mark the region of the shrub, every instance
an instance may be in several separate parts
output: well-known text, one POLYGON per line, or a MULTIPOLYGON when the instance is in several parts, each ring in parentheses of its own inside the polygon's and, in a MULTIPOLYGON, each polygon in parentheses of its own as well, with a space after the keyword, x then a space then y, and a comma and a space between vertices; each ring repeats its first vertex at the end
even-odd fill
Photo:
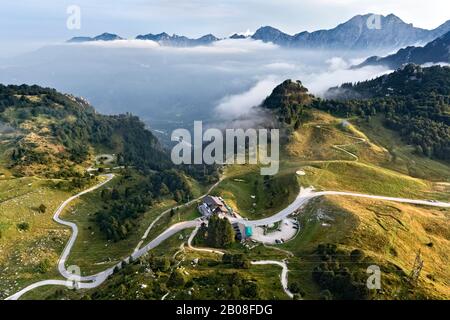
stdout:
POLYGON ((181 288, 185 286, 186 282, 185 276, 184 275, 180 269, 177 269, 173 271, 167 283, 168 286, 174 288, 181 288))
POLYGON ((46 212, 47 208, 44 204, 41 204, 38 209, 39 209, 39 212, 44 213, 46 212))
POLYGON ((28 231, 29 229, 29 224, 26 222, 22 222, 18 224, 17 223, 17 228, 21 231, 28 231))
POLYGON ((360 262, 364 259, 364 255, 365 256, 363 251, 358 249, 354 249, 350 254, 350 258, 352 262, 360 262))
POLYGON ((51 265, 49 261, 46 259, 40 262, 39 262, 35 269, 35 271, 42 274, 46 273, 50 269, 51 265))

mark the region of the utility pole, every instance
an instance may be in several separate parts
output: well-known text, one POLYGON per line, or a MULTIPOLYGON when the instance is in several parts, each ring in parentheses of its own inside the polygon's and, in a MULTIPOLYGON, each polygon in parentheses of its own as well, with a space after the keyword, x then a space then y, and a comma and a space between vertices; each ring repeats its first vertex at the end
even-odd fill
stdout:
POLYGON ((421 271, 423 268, 424 261, 422 260, 421 255, 421 250, 419 250, 416 256, 414 264, 409 277, 410 282, 412 285, 416 285, 421 271))

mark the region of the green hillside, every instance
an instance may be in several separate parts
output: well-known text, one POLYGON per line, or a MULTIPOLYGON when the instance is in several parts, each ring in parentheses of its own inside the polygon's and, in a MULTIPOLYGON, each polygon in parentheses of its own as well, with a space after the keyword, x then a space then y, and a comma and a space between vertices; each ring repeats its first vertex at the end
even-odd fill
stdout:
POLYGON ((52 220, 53 214, 60 203, 75 194, 103 180, 102 173, 114 172, 115 177, 109 185, 74 202, 63 214, 68 220, 76 221, 82 231, 75 247, 81 247, 83 251, 74 263, 83 267, 109 259, 114 261, 129 253, 147 226, 164 208, 185 202, 202 192, 206 185, 217 180, 217 173, 214 167, 197 168, 193 166, 174 167, 167 152, 153 135, 138 118, 130 114, 113 116, 100 115, 83 99, 63 94, 51 89, 34 86, 0 86, 0 239, 0 268, 5 271, 0 279, 1 297, 37 280, 58 277, 56 263, 69 237, 69 230, 52 220), (91 246, 83 247, 84 242, 89 241, 91 246))
MULTIPOLYGON (((450 214, 449 209, 374 199, 327 195, 310 201, 292 217, 298 221, 299 229, 291 239, 269 246, 255 241, 227 243, 223 255, 197 250, 185 244, 193 230, 185 230, 165 241, 147 255, 126 265, 96 289, 72 291, 56 287, 40 288, 25 295, 24 299, 213 299, 289 299, 280 282, 280 267, 272 265, 255 266, 251 260, 287 261, 289 289, 297 298, 312 299, 449 299, 449 288, 450 214), (367 290, 367 268, 374 265, 380 267, 382 286, 377 290, 367 290), (412 276, 417 258, 424 263, 416 278, 412 276)), ((288 80, 279 85, 262 105, 278 120, 283 134, 279 174, 263 177, 256 165, 228 165, 223 168, 223 179, 211 193, 222 197, 232 209, 246 219, 267 218, 283 209, 296 198, 301 188, 312 187, 317 191, 343 191, 383 196, 448 202, 450 198, 449 135, 450 68, 409 66, 395 73, 362 83, 348 84, 333 90, 333 99, 322 99, 312 96, 300 82, 288 80)), ((65 218, 76 222, 81 230, 69 263, 82 266, 84 274, 100 271, 124 258, 133 250, 150 223, 163 212, 167 212, 156 222, 145 241, 149 241, 175 223, 197 218, 196 201, 181 208, 169 210, 206 192, 207 186, 216 181, 218 174, 215 167, 172 167, 168 161, 166 153, 137 119, 129 115, 112 117, 98 115, 89 108, 79 110, 80 102, 55 117, 49 116, 54 105, 42 113, 32 114, 33 104, 42 101, 30 93, 15 107, 4 108, 3 148, 8 151, 2 160, 4 185, 0 185, 0 196, 11 203, 20 214, 1 214, 0 227, 6 240, 0 240, 9 258, 19 255, 10 243, 16 239, 36 242, 47 233, 36 231, 39 224, 49 223, 49 212, 32 220, 33 211, 40 207, 36 198, 21 202, 14 201, 15 197, 29 198, 33 193, 23 185, 17 194, 11 191, 13 184, 21 184, 20 179, 39 179, 46 182, 42 185, 31 183, 54 197, 54 202, 45 203, 51 213, 58 200, 80 188, 63 188, 58 181, 71 185, 73 176, 48 184, 49 178, 61 177, 56 173, 68 165, 84 172, 97 154, 116 153, 115 165, 124 164, 107 187, 84 196, 71 204, 64 214, 65 218), (37 135, 36 141, 47 141, 41 148, 26 144, 25 155, 42 152, 48 156, 55 168, 39 171, 39 157, 20 157, 24 162, 14 161, 12 139, 25 139, 27 131, 37 135), (72 131, 62 140, 51 125, 56 121, 73 122, 80 114, 96 138, 72 131), (139 142, 141 135, 148 138, 154 154, 150 164, 139 142), (32 113, 22 122, 15 122, 22 102, 32 113), (78 136, 88 147, 84 157, 77 153, 77 138, 70 139, 78 136), (106 142, 101 139, 103 130, 114 132, 106 142), (17 178, 19 174, 28 174, 34 177, 17 178), (51 152, 54 145, 59 146, 60 152, 51 152), (28 230, 22 222, 29 222, 28 230)), ((11 285, 15 275, 9 273, 5 285, 15 288, 38 279, 57 276, 54 266, 66 234, 62 233, 47 249, 43 258, 24 268, 20 274, 20 285, 11 285), (36 276, 29 270, 43 270, 47 270, 36 276)), ((209 229, 204 225, 193 241, 193 247, 206 246, 209 229)), ((281 231, 283 225, 279 222, 264 227, 262 233, 281 231)), ((0 261, 4 267, 17 268, 21 260, 13 259, 0 261)), ((102 177, 83 179, 83 174, 78 177, 87 185, 102 177)), ((111 170, 112 164, 100 163, 101 170, 111 170)), ((56 232, 60 226, 52 225, 56 232)))
POLYGON ((3 160, 12 171, 20 175, 38 175, 50 178, 61 178, 79 175, 83 173, 83 169, 100 149, 102 153, 117 154, 117 165, 131 165, 143 170, 160 170, 170 167, 169 158, 150 131, 146 130, 144 125, 137 117, 130 115, 107 116, 99 114, 83 99, 59 93, 55 90, 36 86, 6 86, 0 85, 0 123, 2 128, 0 140, 4 150, 3 155, 3 160))
POLYGON ((354 116, 366 120, 369 124, 373 116, 382 115, 382 125, 397 132, 405 144, 412 145, 416 154, 423 155, 427 157, 448 162, 450 158, 450 67, 443 67, 437 66, 426 68, 414 65, 408 65, 393 73, 372 80, 354 84, 345 84, 338 88, 332 89, 328 94, 333 100, 316 100, 314 107, 344 117, 354 116))

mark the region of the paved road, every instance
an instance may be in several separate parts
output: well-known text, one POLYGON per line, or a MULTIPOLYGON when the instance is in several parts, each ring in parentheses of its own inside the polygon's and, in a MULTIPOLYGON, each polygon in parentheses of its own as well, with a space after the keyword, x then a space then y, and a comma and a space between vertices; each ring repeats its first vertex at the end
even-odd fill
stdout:
POLYGON ((67 285, 67 280, 46 280, 38 282, 37 282, 29 286, 14 294, 5 299, 6 300, 17 300, 24 294, 39 287, 51 285, 58 285, 63 286, 67 285))
POLYGON ((279 224, 276 230, 271 230, 267 233, 264 227, 252 227, 253 230, 251 238, 256 241, 265 244, 273 245, 277 244, 277 241, 281 240, 285 242, 295 237, 299 230, 299 229, 295 227, 296 220, 289 218, 284 218, 279 224))
MULTIPOLYGON (((78 233, 78 226, 74 223, 63 220, 59 217, 62 212, 67 206, 72 201, 103 186, 109 182, 114 178, 114 174, 105 174, 106 180, 69 198, 62 203, 57 209, 54 214, 53 218, 56 222, 69 227, 73 230, 70 238, 58 262, 58 269, 62 276, 63 276, 67 279, 71 279, 74 275, 66 270, 65 263, 68 257, 77 237, 78 233)), ((44 280, 30 285, 13 295, 5 299, 8 300, 16 300, 26 293, 38 287, 50 285, 67 285, 69 281, 65 280, 44 280)))
POLYGON ((244 224, 248 226, 259 226, 268 225, 280 221, 290 215, 311 199, 313 196, 314 198, 313 188, 301 188, 299 193, 295 200, 287 207, 279 212, 267 218, 256 220, 248 220, 241 218, 229 218, 230 222, 234 223, 239 222, 244 224))
POLYGON ((280 278, 283 289, 286 294, 292 299, 294 295, 291 293, 288 287, 288 268, 286 262, 283 261, 283 262, 271 260, 263 260, 259 261, 251 261, 252 265, 276 265, 282 267, 282 270, 280 278))
MULTIPOLYGON (((302 188, 294 201, 286 208, 270 217, 263 219, 250 221, 242 218, 230 218, 230 222, 241 222, 249 226, 259 226, 271 224, 279 221, 285 218, 297 210, 311 199, 326 195, 332 195, 361 197, 380 200, 391 201, 439 207, 450 208, 450 203, 434 201, 400 198, 354 193, 350 192, 328 191, 314 192, 312 188, 302 188)), ((69 226, 72 230, 72 235, 64 250, 58 263, 58 271, 67 279, 72 279, 74 275, 66 270, 65 263, 78 235, 78 227, 74 223, 65 221, 59 218, 59 216, 65 207, 73 200, 85 194, 93 191, 101 187, 114 178, 114 174, 106 174, 107 179, 101 183, 78 194, 64 201, 54 214, 54 220, 64 225, 69 226)), ((194 228, 197 230, 201 223, 200 219, 178 223, 168 228, 144 247, 139 249, 140 245, 145 239, 153 226, 163 215, 170 211, 170 209, 161 214, 149 227, 146 231, 140 243, 131 256, 124 260, 129 261, 130 257, 134 259, 138 258, 157 246, 165 240, 184 229, 194 228)), ((77 277, 80 282, 76 283, 78 288, 95 288, 105 281, 113 272, 115 266, 97 274, 89 276, 77 277)), ((64 280, 46 280, 38 282, 27 287, 15 294, 7 298, 7 300, 15 300, 21 297, 25 293, 39 287, 49 285, 66 285, 69 283, 64 280)), ((283 287, 288 295, 292 295, 287 288, 287 274, 288 270, 285 263, 277 261, 254 261, 253 264, 275 264, 283 267, 282 276, 281 276, 283 287)), ((178 207, 186 206, 191 204, 204 196, 200 197, 178 207)), ((208 193, 222 181, 220 180, 208 190, 208 193)), ((190 243, 196 233, 195 229, 190 238, 190 243)), ((119 262, 116 266, 120 266, 123 262, 119 262)))
POLYGON ((208 195, 215 188, 216 188, 225 177, 223 175, 215 184, 210 187, 206 193, 184 204, 168 209, 163 212, 154 220, 152 222, 146 230, 141 240, 138 244, 135 249, 135 252, 138 251, 141 246, 144 242, 148 236, 149 233, 156 223, 165 215, 169 213, 172 209, 175 210, 179 209, 184 208, 200 200, 208 195))
MULTIPOLYGON (((196 227, 201 223, 198 219, 193 221, 181 222, 170 227, 144 247, 130 256, 134 259, 137 259, 152 249, 156 247, 164 241, 182 230, 196 227)), ((116 265, 94 275, 74 278, 79 281, 75 286, 80 289, 89 289, 97 287, 103 283, 111 275, 112 275, 116 266, 120 266, 122 262, 121 262, 116 265)), ((50 285, 70 286, 71 282, 67 280, 45 280, 33 284, 25 288, 13 295, 7 298, 6 300, 17 300, 24 294, 39 287, 50 285)), ((62 275, 68 279, 72 279, 75 277, 71 274, 63 267, 62 275)), ((130 257, 123 259, 128 262, 130 257)))
MULTIPOLYGON (((65 264, 78 235, 78 229, 77 224, 63 220, 59 216, 69 203, 83 195, 93 191, 103 186, 114 178, 114 174, 106 174, 106 180, 95 186, 81 192, 69 198, 61 204, 55 212, 53 219, 57 222, 71 228, 72 234, 58 262, 58 269, 61 275, 67 279, 77 279, 77 288, 87 289, 94 288, 100 285, 113 273, 116 266, 121 267, 122 261, 114 266, 94 275, 86 276, 76 276, 67 270, 65 264)), ((141 245, 148 235, 154 225, 163 215, 168 213, 172 209, 168 209, 162 213, 154 220, 146 231, 141 241, 138 246, 132 254, 124 260, 128 262, 130 258, 137 259, 169 238, 182 230, 186 229, 199 227, 201 223, 200 219, 178 223, 168 228, 144 247, 139 249, 141 245)), ((7 300, 17 300, 24 294, 39 287, 50 285, 62 285, 66 286, 71 283, 66 280, 45 280, 30 285, 6 299, 7 300)), ((223 180, 223 176, 218 182, 211 186, 207 193, 185 204, 181 205, 175 208, 180 208, 185 207, 204 197, 223 180)))
POLYGON ((53 218, 56 222, 69 227, 73 230, 70 238, 58 262, 58 269, 61 275, 67 278, 74 276, 66 270, 65 265, 68 257, 77 237, 78 233, 78 228, 75 223, 62 220, 59 216, 69 203, 83 195, 91 192, 103 186, 109 182, 114 178, 114 174, 106 174, 106 180, 100 183, 95 186, 81 192, 69 198, 61 204, 55 212, 53 218))
POLYGON ((385 196, 371 195, 356 193, 349 192, 327 191, 321 191, 323 192, 318 192, 314 194, 314 196, 333 195, 349 196, 356 197, 360 197, 380 200, 397 202, 413 204, 430 206, 446 208, 450 208, 450 203, 438 201, 426 200, 421 200, 404 198, 390 197, 385 196))
POLYGON ((196 220, 181 222, 171 226, 153 240, 147 244, 147 245, 135 252, 130 256, 134 259, 138 258, 146 253, 150 250, 156 247, 160 244, 165 240, 169 238, 175 234, 183 230, 198 227, 202 222, 198 219, 194 219, 196 220))
POLYGON ((313 188, 301 188, 301 189, 297 197, 289 206, 272 216, 267 218, 256 220, 248 220, 240 218, 230 218, 230 222, 239 222, 249 226, 262 226, 278 222, 291 214, 312 199, 321 196, 331 196, 335 195, 342 196, 360 197, 365 198, 404 203, 423 205, 446 208, 450 208, 450 203, 437 201, 423 200, 412 199, 392 197, 374 195, 370 195, 350 192, 330 191, 313 192, 313 188))
POLYGON ((203 252, 212 253, 220 255, 224 255, 224 251, 223 253, 222 251, 208 248, 197 248, 192 246, 192 241, 197 233, 201 225, 201 222, 193 231, 190 236, 188 240, 188 248, 194 251, 203 252))

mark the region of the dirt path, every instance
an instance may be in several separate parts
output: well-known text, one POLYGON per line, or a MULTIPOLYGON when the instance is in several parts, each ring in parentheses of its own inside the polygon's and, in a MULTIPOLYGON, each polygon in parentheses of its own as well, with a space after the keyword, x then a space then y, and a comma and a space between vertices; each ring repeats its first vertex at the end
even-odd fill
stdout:
POLYGON ((287 265, 285 261, 279 262, 281 261, 269 260, 263 260, 259 261, 251 261, 252 265, 276 265, 281 267, 282 271, 280 277, 281 283, 284 291, 291 299, 295 296, 290 291, 288 287, 288 270, 289 272, 287 265))

